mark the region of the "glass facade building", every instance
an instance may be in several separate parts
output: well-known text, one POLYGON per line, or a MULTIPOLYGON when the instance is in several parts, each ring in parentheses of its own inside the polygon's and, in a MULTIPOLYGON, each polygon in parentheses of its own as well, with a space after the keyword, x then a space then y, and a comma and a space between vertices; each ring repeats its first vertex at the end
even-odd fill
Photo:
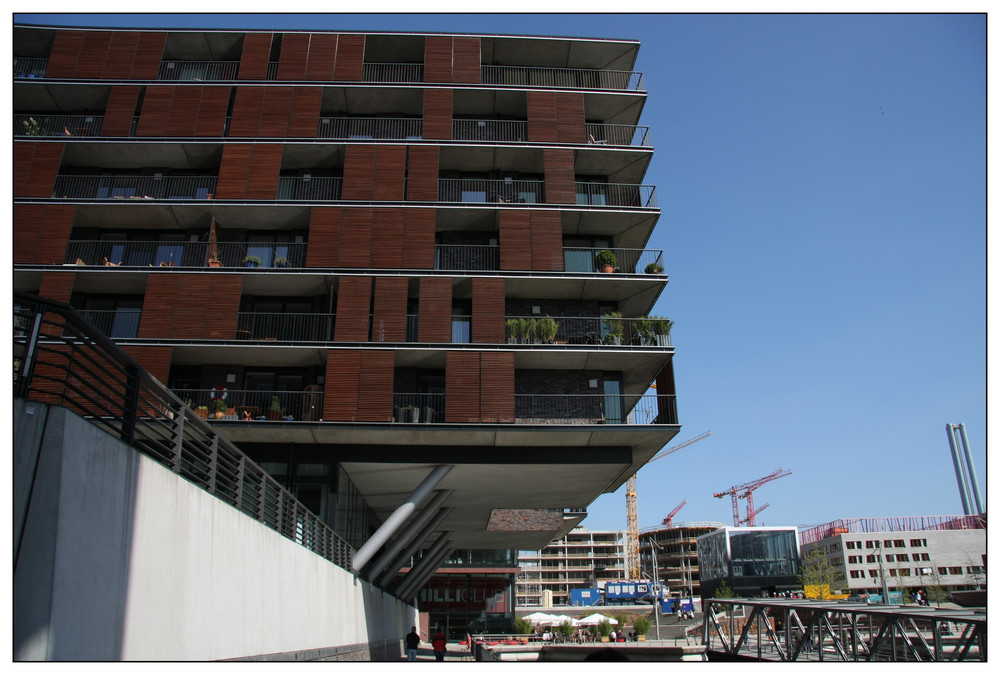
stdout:
POLYGON ((751 597, 799 589, 800 557, 796 528, 737 528, 725 527, 698 538, 697 545, 701 582, 702 597, 713 597, 719 586, 724 582, 733 589, 737 596, 751 597))

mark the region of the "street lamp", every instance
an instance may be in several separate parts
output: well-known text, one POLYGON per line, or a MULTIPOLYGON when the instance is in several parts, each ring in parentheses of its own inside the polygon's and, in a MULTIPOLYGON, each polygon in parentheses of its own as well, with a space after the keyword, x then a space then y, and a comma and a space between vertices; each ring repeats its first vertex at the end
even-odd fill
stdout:
MULTIPOLYGON (((655 588, 660 589, 659 592, 662 596, 662 585, 659 579, 659 573, 656 556, 656 549, 661 547, 655 542, 651 536, 649 540, 651 544, 651 548, 653 563, 653 581, 655 588)), ((660 640, 660 624, 659 619, 660 605, 661 599, 654 594, 654 615, 656 628, 657 640, 660 640)))

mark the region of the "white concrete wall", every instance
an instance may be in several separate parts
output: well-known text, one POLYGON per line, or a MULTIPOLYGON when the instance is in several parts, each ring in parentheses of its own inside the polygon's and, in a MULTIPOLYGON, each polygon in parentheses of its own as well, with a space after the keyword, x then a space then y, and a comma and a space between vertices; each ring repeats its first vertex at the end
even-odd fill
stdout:
POLYGON ((417 619, 416 610, 394 599, 246 516, 75 416, 53 407, 38 457, 36 476, 15 569, 15 658, 59 660, 207 660, 258 657, 265 655, 350 655, 369 646, 389 649, 388 659, 399 655, 397 644, 417 619))

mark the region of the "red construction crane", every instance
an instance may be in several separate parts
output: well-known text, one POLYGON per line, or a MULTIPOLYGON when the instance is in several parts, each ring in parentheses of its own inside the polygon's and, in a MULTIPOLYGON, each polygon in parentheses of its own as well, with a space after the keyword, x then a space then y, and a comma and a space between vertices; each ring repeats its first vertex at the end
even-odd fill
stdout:
POLYGON ((765 504, 758 508, 752 512, 748 512, 747 518, 740 522, 742 523, 746 523, 750 526, 755 526, 756 522, 755 520, 756 516, 764 510, 769 507, 769 503, 765 503, 765 504), (753 520, 753 524, 751 525, 751 519, 753 520))
POLYGON ((687 503, 685 499, 676 507, 663 519, 662 524, 667 527, 671 527, 673 518, 687 503))
POLYGON ((745 522, 752 527, 756 525, 753 501, 753 491, 765 483, 792 474, 780 468, 767 476, 742 484, 734 486, 725 491, 714 493, 715 498, 720 498, 731 494, 732 500, 734 527, 739 527, 741 523, 739 513, 738 498, 747 498, 747 515, 745 522))

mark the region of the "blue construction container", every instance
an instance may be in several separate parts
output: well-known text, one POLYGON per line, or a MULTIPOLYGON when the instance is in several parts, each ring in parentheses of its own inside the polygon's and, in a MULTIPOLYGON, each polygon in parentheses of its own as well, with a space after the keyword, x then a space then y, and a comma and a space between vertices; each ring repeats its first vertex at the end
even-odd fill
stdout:
POLYGON ((590 606, 599 604, 602 597, 600 588, 592 588, 590 589, 571 589, 571 606, 590 606))

